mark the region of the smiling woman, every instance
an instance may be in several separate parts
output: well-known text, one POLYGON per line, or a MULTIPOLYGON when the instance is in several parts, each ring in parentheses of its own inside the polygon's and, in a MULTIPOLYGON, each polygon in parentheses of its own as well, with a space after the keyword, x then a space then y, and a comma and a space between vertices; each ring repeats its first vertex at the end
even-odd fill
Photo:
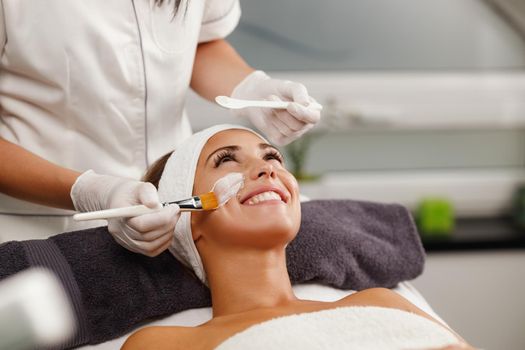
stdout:
POLYGON ((218 179, 232 172, 242 172, 245 176, 245 183, 235 199, 226 204, 223 209, 210 213, 198 213, 192 217, 193 238, 205 265, 209 255, 230 256, 230 250, 242 246, 246 252, 264 246, 272 247, 283 246, 293 239, 299 228, 300 212, 298 185, 295 179, 283 166, 282 157, 278 151, 250 130, 226 130, 211 137, 201 153, 194 182, 194 193, 203 193, 209 190, 218 179))
POLYGON ((189 217, 186 222, 181 218, 175 230, 175 239, 171 250, 178 259, 193 269, 198 277, 211 288, 213 319, 196 327, 146 327, 133 334, 124 344, 123 349, 242 349, 251 348, 278 349, 287 348, 318 349, 315 344, 321 343, 330 348, 388 349, 393 348, 427 349, 464 344, 463 340, 449 329, 393 291, 377 288, 361 291, 334 302, 322 302, 299 299, 294 295, 287 270, 285 248, 296 236, 300 226, 301 210, 297 180, 284 168, 281 154, 257 134, 243 127, 219 126, 195 134, 171 155, 165 157, 150 174, 160 174, 159 196, 184 193, 177 186, 195 194, 207 192, 217 180, 235 171, 244 174, 244 186, 237 195, 216 211, 185 213, 189 217), (179 183, 188 178, 193 181, 179 183))

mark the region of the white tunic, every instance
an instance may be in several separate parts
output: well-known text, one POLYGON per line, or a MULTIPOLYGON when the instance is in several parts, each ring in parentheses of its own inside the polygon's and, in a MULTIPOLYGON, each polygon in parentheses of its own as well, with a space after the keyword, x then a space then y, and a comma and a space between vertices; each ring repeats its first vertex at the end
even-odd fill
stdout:
MULTIPOLYGON (((176 146, 178 142, 191 134, 191 129, 184 110, 184 99, 189 86, 197 43, 226 37, 237 25, 240 15, 239 0, 183 0, 179 10, 173 18, 173 0, 158 8, 152 0, 48 0, 44 1, 24 0, 3 0, 0 16, 0 42, 2 46, 0 81, 0 136, 56 164, 79 171, 92 169, 99 173, 138 178, 153 161, 176 146)), ((0 194, 0 214, 65 215, 71 212, 36 205, 0 194)), ((0 232, 0 241, 7 239, 0 232)))

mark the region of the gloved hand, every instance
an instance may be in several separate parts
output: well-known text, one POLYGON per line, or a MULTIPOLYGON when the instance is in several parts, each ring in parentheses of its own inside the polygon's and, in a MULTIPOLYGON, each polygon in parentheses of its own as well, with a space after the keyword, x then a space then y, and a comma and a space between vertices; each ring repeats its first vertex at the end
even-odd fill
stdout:
POLYGON ((249 75, 234 88, 231 97, 240 99, 261 100, 293 101, 286 110, 253 107, 237 110, 232 110, 235 116, 247 116, 255 127, 263 132, 268 137, 269 141, 277 145, 286 145, 301 136, 313 127, 320 119, 320 110, 316 109, 311 104, 316 101, 309 95, 305 86, 301 84, 289 81, 273 79, 261 71, 255 71, 249 75))
MULTIPOLYGON (((81 212, 92 211, 143 204, 151 208, 160 208, 160 204, 156 188, 150 183, 112 176, 97 174, 89 169, 78 177, 71 190, 71 196, 75 209, 81 212)), ((129 218, 118 218, 108 219, 108 230, 120 245, 131 251, 152 257, 158 255, 168 248, 173 237, 175 226, 180 215, 180 208, 176 205, 170 205, 156 212, 129 218)))

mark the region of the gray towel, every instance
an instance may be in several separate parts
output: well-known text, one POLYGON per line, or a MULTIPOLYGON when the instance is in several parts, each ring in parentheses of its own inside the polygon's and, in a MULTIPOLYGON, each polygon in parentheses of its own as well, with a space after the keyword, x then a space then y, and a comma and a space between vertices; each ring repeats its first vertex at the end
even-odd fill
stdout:
POLYGON ((338 288, 360 290, 373 287, 393 287, 401 281, 413 279, 422 273, 425 257, 421 241, 410 212, 403 206, 396 204, 387 204, 371 202, 346 200, 317 200, 302 203, 302 218, 300 231, 296 239, 287 248, 288 268, 292 281, 298 283, 309 281, 330 285, 338 288))
MULTIPOLYGON (((46 266, 57 274, 63 283, 72 301, 79 325, 77 335, 61 348, 69 348, 85 344, 94 344, 113 339, 131 330, 142 322, 188 309, 210 306, 209 290, 167 252, 155 258, 150 258, 129 252, 115 243, 105 227, 59 234, 48 239, 6 243, 0 246, 0 279, 20 271, 30 266, 46 266)), ((298 236, 287 248, 287 263, 292 283, 316 282, 340 288, 359 290, 372 287, 393 287, 399 282, 415 278, 422 272, 424 263, 424 252, 412 218, 407 209, 399 205, 345 200, 324 200, 302 203, 302 221, 298 236)))

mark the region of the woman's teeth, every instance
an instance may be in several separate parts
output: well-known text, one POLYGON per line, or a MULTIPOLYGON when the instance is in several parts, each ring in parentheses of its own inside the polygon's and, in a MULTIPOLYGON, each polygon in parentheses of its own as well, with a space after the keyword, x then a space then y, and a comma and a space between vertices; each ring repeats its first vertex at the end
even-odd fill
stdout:
POLYGON ((264 192, 254 196, 249 199, 246 203, 246 204, 251 205, 257 204, 265 201, 276 200, 282 201, 280 195, 272 191, 267 191, 269 192, 264 192))

